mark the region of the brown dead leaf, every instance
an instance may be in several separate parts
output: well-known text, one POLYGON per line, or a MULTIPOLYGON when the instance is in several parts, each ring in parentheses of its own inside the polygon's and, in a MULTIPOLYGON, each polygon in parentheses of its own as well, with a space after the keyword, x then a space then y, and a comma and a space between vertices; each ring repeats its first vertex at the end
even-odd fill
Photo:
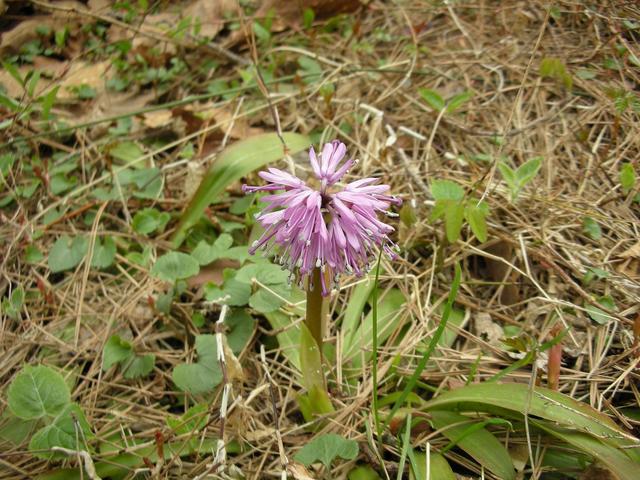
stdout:
POLYGON ((239 268, 240 264, 236 260, 221 259, 215 261, 209 265, 201 268, 198 274, 188 279, 187 283, 189 287, 199 287, 207 283, 211 282, 219 286, 223 284, 223 272, 225 268, 239 268))
POLYGON ((20 50, 24 44, 38 37, 38 27, 48 26, 53 32, 67 26, 72 32, 77 30, 77 24, 84 18, 77 13, 87 9, 81 2, 70 0, 56 2, 56 6, 65 8, 69 10, 53 10, 44 15, 34 15, 19 23, 13 28, 3 33, 0 39, 0 55, 10 52, 16 52, 20 50))
POLYGON ((501 339, 504 335, 503 328, 492 320, 491 315, 485 312, 479 312, 475 317, 475 323, 476 335, 485 338, 490 345, 501 345, 501 339))
POLYGON ((78 87, 82 85, 87 85, 95 89, 99 96, 106 88, 107 72, 111 64, 110 60, 96 63, 74 62, 71 66, 67 74, 64 79, 60 82, 60 88, 57 95, 58 100, 69 101, 77 99, 76 95, 73 91, 73 87, 78 87))
POLYGON ((617 256, 624 260, 616 266, 616 270, 620 273, 634 279, 640 278, 640 241, 639 241, 622 253, 617 256))
POLYGON ((143 123, 146 127, 151 128, 161 128, 166 126, 173 122, 173 115, 172 111, 168 110, 156 110, 158 111, 147 112, 143 114, 143 123))
POLYGON ((296 462, 292 462, 287 465, 287 469, 292 476, 296 480, 316 480, 307 469, 303 465, 296 462))
POLYGON ((241 383, 246 379, 245 376, 244 371, 238 359, 233 352, 227 343, 227 339, 225 335, 222 336, 223 347, 227 372, 227 377, 230 382, 232 382, 236 380, 241 383))
POLYGON ((113 3, 112 0, 89 0, 87 4, 87 5, 92 12, 99 13, 101 12, 109 9, 113 3))
POLYGON ((640 258, 640 241, 637 242, 637 243, 622 253, 618 255, 621 258, 632 258, 630 257, 640 258))
POLYGON ((45 76, 49 78, 58 79, 63 76, 70 67, 70 62, 66 61, 61 61, 50 57, 38 56, 33 58, 33 69, 41 72, 45 76))
POLYGON ((361 5, 360 0, 291 0, 287 1, 277 0, 264 0, 262 4, 255 15, 258 18, 265 17, 272 9, 275 13, 272 28, 276 31, 282 30, 286 27, 295 27, 301 23, 303 16, 303 12, 307 9, 311 9, 314 11, 316 18, 323 18, 333 16, 342 13, 350 13, 356 11, 361 5))
POLYGON ((600 465, 596 464, 592 464, 585 470, 579 475, 579 480, 617 480, 617 478, 612 472, 600 465))
POLYGON ((206 0, 196 0, 183 10, 183 17, 189 17, 196 19, 200 22, 200 28, 199 35, 211 38, 215 37, 224 26, 225 22, 225 15, 232 13, 238 13, 238 3, 234 0, 220 0, 216 1, 206 0))
MULTIPOLYGON (((0 85, 5 89, 6 95, 12 98, 20 98, 25 94, 24 89, 20 83, 6 70, 2 69, 0 72, 0 85)), ((23 78, 28 73, 30 69, 21 66, 18 70, 23 78)))
POLYGON ((275 429, 271 427, 264 428, 247 431, 243 434, 243 438, 250 442, 259 442, 265 440, 263 439, 272 438, 275 434, 275 429))

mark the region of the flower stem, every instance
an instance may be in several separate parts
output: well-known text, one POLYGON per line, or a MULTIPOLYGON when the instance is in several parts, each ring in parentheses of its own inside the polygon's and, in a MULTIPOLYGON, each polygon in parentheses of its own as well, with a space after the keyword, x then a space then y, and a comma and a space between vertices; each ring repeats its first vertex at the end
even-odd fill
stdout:
POLYGON ((313 270, 310 284, 307 290, 306 315, 305 322, 308 329, 315 340, 322 356, 323 337, 325 320, 327 311, 326 304, 322 295, 321 277, 322 273, 319 267, 313 270))

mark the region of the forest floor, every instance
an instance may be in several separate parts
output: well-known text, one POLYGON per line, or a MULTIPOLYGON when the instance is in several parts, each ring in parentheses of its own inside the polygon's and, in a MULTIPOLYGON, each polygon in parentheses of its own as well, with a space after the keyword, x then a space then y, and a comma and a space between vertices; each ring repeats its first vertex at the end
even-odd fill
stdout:
POLYGON ((640 463, 640 181, 640 9, 635 2, 450 1, 169 1, 157 0, 19 1, 0 0, 0 136, 0 478, 283 478, 350 478, 634 479, 640 463), (324 359, 330 406, 321 416, 304 410, 310 380, 298 353, 305 296, 266 261, 246 253, 256 236, 259 198, 242 194, 241 185, 263 182, 255 173, 268 163, 304 176, 310 172, 306 149, 339 138, 359 161, 349 177, 379 176, 404 203, 390 219, 400 254, 394 260, 382 256, 379 279, 345 276, 331 298, 324 359), (223 302, 231 303, 222 329, 216 327, 223 302), (224 344, 225 365, 219 365, 218 347, 224 344))

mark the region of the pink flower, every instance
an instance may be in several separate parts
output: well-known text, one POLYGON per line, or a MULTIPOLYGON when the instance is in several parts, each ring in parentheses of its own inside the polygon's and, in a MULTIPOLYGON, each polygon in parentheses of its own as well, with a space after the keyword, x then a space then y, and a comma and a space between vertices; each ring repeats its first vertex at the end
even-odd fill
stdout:
POLYGON ((321 275, 323 296, 337 285, 339 275, 344 272, 361 276, 369 270, 377 248, 382 248, 391 258, 395 257, 394 249, 398 247, 388 238, 394 228, 378 220, 378 213, 395 216, 389 209, 391 205, 401 205, 401 199, 387 195, 389 185, 378 185, 378 178, 365 178, 346 184, 343 189, 332 188, 349 170, 357 162, 351 159, 341 163, 346 153, 346 145, 335 140, 326 144, 318 158, 312 146, 308 154, 314 175, 319 181, 319 188, 313 188, 304 181, 284 171, 272 167, 258 175, 269 183, 263 186, 243 186, 244 192, 280 192, 267 195, 261 199, 267 206, 256 218, 266 231, 249 249, 251 255, 261 248, 267 252, 277 245, 280 263, 294 275, 298 272, 301 283, 310 276, 314 268, 330 269, 331 286, 326 284, 325 275, 321 275))

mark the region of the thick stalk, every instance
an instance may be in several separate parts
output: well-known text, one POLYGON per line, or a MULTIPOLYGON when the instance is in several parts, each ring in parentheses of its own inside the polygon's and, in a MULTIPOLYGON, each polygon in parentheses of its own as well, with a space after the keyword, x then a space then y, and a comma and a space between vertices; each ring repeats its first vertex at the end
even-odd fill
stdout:
POLYGON ((310 283, 307 289, 306 315, 305 322, 308 329, 315 340, 322 356, 323 339, 325 320, 327 310, 324 299, 322 295, 321 277, 322 273, 320 268, 315 268, 312 274, 310 283))

